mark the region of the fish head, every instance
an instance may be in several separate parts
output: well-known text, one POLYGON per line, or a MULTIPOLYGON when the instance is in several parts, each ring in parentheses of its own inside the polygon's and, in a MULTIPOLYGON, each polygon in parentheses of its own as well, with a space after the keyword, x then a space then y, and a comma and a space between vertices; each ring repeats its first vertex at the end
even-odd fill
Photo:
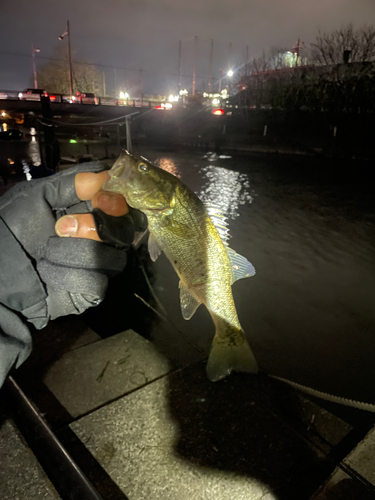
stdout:
POLYGON ((103 186, 102 189, 122 193, 131 207, 138 209, 144 212, 151 211, 161 211, 168 210, 173 207, 173 203, 177 180, 173 175, 154 165, 143 157, 137 158, 124 150, 109 172, 110 178, 103 186))

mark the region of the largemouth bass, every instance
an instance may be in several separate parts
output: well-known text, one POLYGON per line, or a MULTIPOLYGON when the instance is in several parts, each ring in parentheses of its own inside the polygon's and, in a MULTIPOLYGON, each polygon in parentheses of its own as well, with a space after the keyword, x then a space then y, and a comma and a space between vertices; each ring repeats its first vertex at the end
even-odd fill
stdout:
POLYGON ((232 294, 231 285, 238 279, 254 275, 255 271, 252 265, 244 258, 231 249, 223 242, 204 205, 196 195, 175 176, 153 165, 143 158, 137 159, 124 151, 109 172, 111 178, 103 185, 103 189, 123 194, 130 206, 143 212, 147 216, 150 235, 148 245, 151 258, 155 261, 163 250, 180 279, 180 298, 182 314, 185 319, 190 319, 201 302, 206 306, 214 322, 216 329, 206 369, 208 378, 213 381, 222 379, 233 370, 257 373, 258 366, 239 322, 232 294))

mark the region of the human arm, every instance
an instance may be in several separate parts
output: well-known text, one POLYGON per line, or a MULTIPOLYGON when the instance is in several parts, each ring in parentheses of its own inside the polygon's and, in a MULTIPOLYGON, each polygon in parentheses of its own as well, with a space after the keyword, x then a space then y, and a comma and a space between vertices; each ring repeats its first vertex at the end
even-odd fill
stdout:
POLYGON ((97 305, 103 300, 108 282, 108 278, 122 271, 126 264, 126 249, 130 247, 134 233, 134 219, 138 230, 145 227, 145 221, 138 218, 139 212, 131 215, 123 197, 116 195, 106 199, 99 190, 106 173, 102 162, 93 162, 81 165, 49 177, 17 185, 0 198, 0 386, 11 365, 19 366, 31 352, 31 337, 26 321, 33 323, 37 329, 41 329, 52 319, 69 314, 79 314, 89 307, 97 305), (77 231, 68 238, 61 237, 64 223, 72 218, 77 222, 77 231), (115 220, 112 227, 117 228, 115 241, 110 240, 113 232, 106 230, 105 213, 119 216, 108 219, 115 220), (103 222, 104 232, 96 230, 92 213, 95 209, 95 219, 103 222), (104 233, 106 243, 101 242, 104 233))

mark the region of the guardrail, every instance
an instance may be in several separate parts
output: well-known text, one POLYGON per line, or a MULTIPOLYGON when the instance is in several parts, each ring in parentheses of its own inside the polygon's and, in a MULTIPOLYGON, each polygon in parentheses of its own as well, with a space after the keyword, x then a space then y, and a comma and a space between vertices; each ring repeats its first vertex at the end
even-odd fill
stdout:
MULTIPOLYGON (((137 98, 129 99, 117 98, 109 96, 88 97, 78 96, 78 97, 62 94, 50 93, 48 96, 51 103, 81 104, 84 105, 88 104, 95 105, 116 106, 149 107, 154 107, 162 104, 162 101, 150 100, 137 98)), ((4 100, 27 101, 40 101, 40 94, 29 94, 28 96, 20 98, 19 95, 22 91, 16 91, 0 90, 0 101, 4 100)))

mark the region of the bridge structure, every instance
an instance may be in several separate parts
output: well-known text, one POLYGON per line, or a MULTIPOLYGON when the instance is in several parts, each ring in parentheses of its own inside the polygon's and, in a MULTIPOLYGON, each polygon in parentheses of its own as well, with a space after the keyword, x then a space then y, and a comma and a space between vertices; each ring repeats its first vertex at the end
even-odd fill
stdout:
POLYGON ((27 100, 18 98, 19 91, 0 91, 0 111, 20 113, 41 113, 43 101, 48 101, 52 114, 65 115, 77 115, 106 116, 113 117, 122 116, 130 113, 134 113, 135 108, 141 113, 156 108, 161 111, 171 111, 163 107, 161 102, 157 101, 148 101, 137 99, 117 99, 110 97, 98 97, 95 104, 77 101, 73 102, 69 102, 69 96, 59 95, 55 95, 53 100, 48 97, 41 99, 38 94, 27 100))
POLYGON ((134 100, 116 100, 112 98, 96 98, 94 103, 67 101, 66 96, 61 96, 57 99, 36 95, 29 100, 19 99, 17 92, 10 93, 0 91, 0 127, 3 122, 8 122, 8 129, 14 127, 22 130, 22 140, 38 140, 41 157, 49 168, 55 166, 54 153, 57 141, 66 151, 66 144, 71 141, 77 144, 83 144, 88 153, 92 153, 97 145, 102 144, 106 151, 111 144, 119 148, 132 142, 138 146, 154 148, 171 148, 192 147, 202 149, 212 148, 217 142, 218 136, 222 137, 225 116, 214 116, 210 107, 194 103, 185 107, 180 103, 174 103, 172 108, 162 107, 159 103, 134 100))

